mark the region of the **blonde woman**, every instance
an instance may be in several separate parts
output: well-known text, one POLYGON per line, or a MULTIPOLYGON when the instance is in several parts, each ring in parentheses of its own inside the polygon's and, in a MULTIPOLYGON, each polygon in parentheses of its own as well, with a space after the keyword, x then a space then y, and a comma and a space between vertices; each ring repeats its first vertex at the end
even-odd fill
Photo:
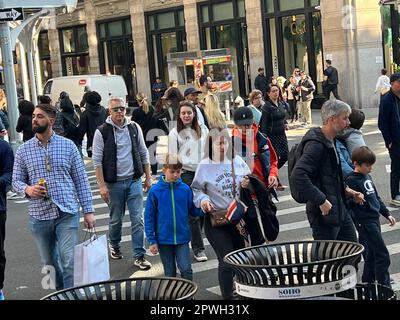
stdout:
POLYGON ((220 111, 220 104, 217 96, 212 94, 207 94, 204 99, 204 110, 206 114, 208 121, 209 125, 209 129, 217 128, 220 129, 226 128, 226 123, 224 118, 224 114, 220 111))
POLYGON ((0 111, 6 111, 7 103, 6 97, 5 93, 3 89, 0 89, 0 111))
POLYGON ((153 135, 148 133, 153 129, 157 129, 157 121, 154 116, 155 110, 153 106, 149 103, 148 98, 145 93, 139 92, 136 96, 137 101, 139 105, 139 108, 136 108, 132 113, 131 120, 136 122, 142 129, 146 147, 149 151, 151 167, 152 175, 155 176, 158 168, 156 156, 156 151, 158 136, 153 137, 153 135))

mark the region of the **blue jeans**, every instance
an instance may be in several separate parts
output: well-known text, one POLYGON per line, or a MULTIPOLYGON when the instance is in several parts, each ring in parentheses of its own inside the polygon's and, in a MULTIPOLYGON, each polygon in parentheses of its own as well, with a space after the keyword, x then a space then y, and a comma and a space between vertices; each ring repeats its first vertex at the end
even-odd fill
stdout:
POLYGON ((56 279, 56 289, 58 290, 73 287, 74 259, 74 248, 78 241, 79 214, 71 214, 60 211, 60 218, 49 220, 39 220, 30 216, 29 221, 30 230, 34 236, 39 252, 43 266, 53 266, 55 270, 56 279))
POLYGON ((127 179, 113 183, 106 183, 109 190, 109 207, 110 211, 109 230, 109 239, 110 243, 115 249, 120 247, 122 227, 122 223, 125 212, 126 204, 127 204, 129 212, 131 224, 131 236, 133 255, 134 258, 139 258, 145 255, 144 242, 143 211, 143 195, 141 179, 127 179))
POLYGON ((158 245, 159 252, 164 271, 165 276, 170 277, 176 277, 176 263, 183 279, 193 280, 193 274, 191 266, 191 259, 189 245, 187 242, 187 244, 173 245, 158 245))

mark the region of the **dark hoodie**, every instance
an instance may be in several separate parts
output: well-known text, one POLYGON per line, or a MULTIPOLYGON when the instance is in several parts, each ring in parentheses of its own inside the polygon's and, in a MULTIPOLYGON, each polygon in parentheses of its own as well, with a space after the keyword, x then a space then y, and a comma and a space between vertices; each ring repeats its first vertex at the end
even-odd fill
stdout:
POLYGON ((353 172, 346 177, 346 182, 349 187, 354 190, 363 193, 365 202, 359 205, 354 203, 353 201, 349 202, 352 209, 355 217, 357 221, 374 220, 379 220, 380 213, 387 219, 389 215, 389 211, 384 204, 378 194, 374 184, 370 175, 365 175, 361 173, 353 172))
POLYGON ((91 104, 88 100, 86 103, 86 108, 82 115, 80 119, 79 128, 79 143, 82 144, 82 141, 85 134, 87 135, 87 144, 86 148, 90 157, 92 148, 94 134, 97 128, 104 123, 107 117, 107 110, 102 106, 99 103, 95 104, 91 104))
POLYGON ((34 134, 32 130, 32 114, 34 110, 34 106, 30 101, 24 100, 18 103, 18 109, 20 113, 17 124, 16 129, 17 132, 22 132, 23 134, 23 141, 25 142, 30 139, 34 136, 34 134))
POLYGON ((62 124, 63 128, 64 136, 65 137, 71 140, 78 146, 80 145, 78 141, 79 129, 78 127, 79 123, 79 118, 75 112, 75 108, 72 102, 69 98, 65 98, 60 101, 60 106, 62 118, 62 124))
POLYGON ((304 146, 302 154, 296 163, 291 174, 292 183, 296 185, 296 189, 301 191, 303 196, 307 200, 306 209, 307 215, 311 226, 326 224, 336 226, 340 224, 344 219, 347 210, 345 206, 346 199, 345 192, 345 185, 343 179, 340 161, 332 142, 327 139, 320 128, 312 128, 306 133, 301 142, 304 146), (327 216, 322 216, 319 206, 327 200, 332 204, 332 208, 327 216))

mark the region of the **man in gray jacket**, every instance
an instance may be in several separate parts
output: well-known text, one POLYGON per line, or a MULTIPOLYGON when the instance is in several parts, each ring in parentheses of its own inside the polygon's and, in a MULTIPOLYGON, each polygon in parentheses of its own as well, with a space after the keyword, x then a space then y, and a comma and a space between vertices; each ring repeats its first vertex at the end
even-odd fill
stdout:
POLYGON ((93 142, 93 162, 101 197, 108 205, 110 210, 109 233, 109 243, 110 255, 112 259, 123 259, 120 248, 122 224, 126 204, 128 208, 131 222, 131 233, 134 264, 143 270, 151 269, 151 263, 144 258, 145 250, 143 244, 144 235, 142 213, 143 215, 143 194, 141 178, 144 172, 146 176, 144 191, 148 191, 151 185, 151 174, 149 156, 140 126, 125 117, 126 111, 125 101, 121 98, 110 98, 109 103, 109 110, 110 114, 103 125, 96 130, 93 142))

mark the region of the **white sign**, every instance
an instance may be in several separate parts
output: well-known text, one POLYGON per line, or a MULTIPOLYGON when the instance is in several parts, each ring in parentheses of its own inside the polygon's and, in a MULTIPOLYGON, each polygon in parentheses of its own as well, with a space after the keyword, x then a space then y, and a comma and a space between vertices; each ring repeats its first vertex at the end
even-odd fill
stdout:
POLYGON ((11 9, 5 10, 0 12, 0 20, 7 21, 15 21, 16 19, 20 20, 23 18, 18 19, 22 14, 22 9, 20 8, 19 7, 18 11, 13 8, 11 9))

